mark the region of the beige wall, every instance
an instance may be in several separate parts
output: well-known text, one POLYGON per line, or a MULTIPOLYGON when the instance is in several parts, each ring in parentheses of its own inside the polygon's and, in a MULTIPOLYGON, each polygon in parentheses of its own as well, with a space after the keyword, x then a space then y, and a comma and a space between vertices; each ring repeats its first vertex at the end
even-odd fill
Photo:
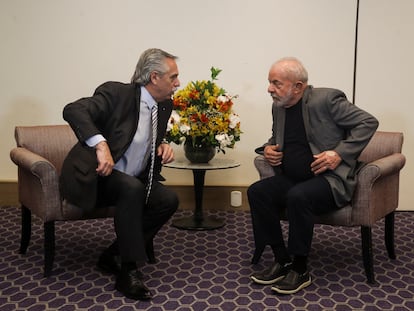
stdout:
MULTIPOLYGON (((301 58, 310 73, 310 83, 316 86, 328 86, 342 89, 352 99, 356 1, 328 0, 300 0, 293 2, 278 0, 211 0, 207 1, 181 0, 175 2, 126 0, 37 0, 2 0, 0 4, 0 36, 2 40, 0 82, 0 129, 2 136, 0 143, 0 181, 16 181, 16 169, 9 159, 9 150, 14 146, 13 131, 15 125, 50 124, 64 124, 60 113, 65 104, 78 98, 90 95, 98 84, 108 80, 129 81, 139 54, 148 47, 159 47, 179 56, 180 78, 183 86, 192 79, 209 79, 209 67, 214 66, 223 69, 218 83, 232 93, 240 95, 234 108, 241 116, 243 134, 240 142, 223 156, 237 159, 242 165, 237 169, 207 172, 206 185, 246 186, 258 178, 252 164, 253 149, 267 140, 271 129, 270 99, 266 92, 268 68, 273 61, 282 56, 291 55, 301 58)), ((414 29, 408 14, 413 11, 414 3, 410 0, 361 0, 359 49, 356 104, 378 116, 381 123, 380 129, 403 131, 406 137, 404 151, 408 157, 412 152, 413 132, 409 125, 411 118, 408 113, 409 69, 413 69, 413 62, 408 56, 413 54, 412 34, 414 29)), ((414 177, 409 174, 409 160, 402 177, 400 209, 411 209, 413 205, 407 187, 414 177)), ((166 182, 175 185, 188 185, 193 182, 190 172, 165 168, 166 182)), ((182 146, 176 146, 177 156, 182 156, 182 146)))
POLYGON ((414 11, 414 0, 361 0, 360 8, 358 54, 357 79, 355 104, 367 107, 380 121, 379 129, 387 131, 400 131, 404 133, 404 141, 403 152, 407 158, 406 165, 401 174, 400 187, 400 195, 399 210, 414 210, 414 198, 410 195, 414 181, 413 164, 411 160, 414 156, 414 118, 411 113, 413 105, 411 98, 412 90, 412 77, 414 70, 414 20, 412 15, 414 11))

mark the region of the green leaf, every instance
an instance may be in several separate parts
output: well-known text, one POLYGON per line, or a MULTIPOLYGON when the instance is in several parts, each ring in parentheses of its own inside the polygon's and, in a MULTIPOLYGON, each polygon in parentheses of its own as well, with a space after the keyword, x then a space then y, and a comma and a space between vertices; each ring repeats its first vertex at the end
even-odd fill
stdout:
POLYGON ((212 81, 217 80, 217 77, 222 70, 218 68, 211 67, 211 77, 212 81))

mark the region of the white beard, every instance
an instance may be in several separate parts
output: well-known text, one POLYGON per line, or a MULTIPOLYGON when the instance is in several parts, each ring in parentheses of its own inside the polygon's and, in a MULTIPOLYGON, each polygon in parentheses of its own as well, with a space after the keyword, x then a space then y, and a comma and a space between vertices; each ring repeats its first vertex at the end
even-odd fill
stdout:
POLYGON ((292 94, 292 88, 283 98, 277 97, 279 96, 273 97, 273 100, 277 107, 286 108, 288 108, 292 105, 291 102, 294 96, 292 94))

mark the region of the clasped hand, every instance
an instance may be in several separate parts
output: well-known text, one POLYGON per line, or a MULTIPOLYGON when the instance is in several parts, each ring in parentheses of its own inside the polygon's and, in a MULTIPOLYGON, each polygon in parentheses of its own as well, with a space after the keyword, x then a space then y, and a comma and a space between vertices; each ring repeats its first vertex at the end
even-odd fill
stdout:
POLYGON ((157 151, 157 155, 161 157, 161 162, 162 164, 166 164, 172 162, 174 159, 174 154, 173 149, 170 145, 166 143, 162 143, 158 148, 157 151))
MULTIPOLYGON (((315 155, 314 156, 314 160, 311 164, 311 171, 316 175, 320 174, 328 170, 335 170, 338 166, 342 160, 336 151, 328 150, 315 155)), ((283 151, 278 151, 280 145, 276 144, 277 145, 269 145, 264 148, 264 156, 271 166, 278 166, 282 164, 283 155, 283 151)))
POLYGON ((338 166, 342 160, 341 158, 336 151, 330 150, 314 155, 314 160, 311 164, 311 168, 312 172, 316 175, 320 174, 328 170, 335 170, 338 166))

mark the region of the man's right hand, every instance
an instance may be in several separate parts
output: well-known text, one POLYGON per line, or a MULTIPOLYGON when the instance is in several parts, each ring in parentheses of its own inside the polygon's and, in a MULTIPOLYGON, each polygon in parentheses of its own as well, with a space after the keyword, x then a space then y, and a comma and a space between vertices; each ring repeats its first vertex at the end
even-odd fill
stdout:
POLYGON ((101 176, 107 176, 111 174, 114 166, 114 162, 108 145, 106 141, 102 141, 95 146, 98 164, 98 166, 96 169, 97 174, 101 176))
POLYGON ((277 145, 269 145, 264 148, 264 155, 265 159, 269 162, 270 165, 275 166, 281 165, 283 156, 283 152, 278 151, 279 147, 279 144, 275 144, 277 145))

